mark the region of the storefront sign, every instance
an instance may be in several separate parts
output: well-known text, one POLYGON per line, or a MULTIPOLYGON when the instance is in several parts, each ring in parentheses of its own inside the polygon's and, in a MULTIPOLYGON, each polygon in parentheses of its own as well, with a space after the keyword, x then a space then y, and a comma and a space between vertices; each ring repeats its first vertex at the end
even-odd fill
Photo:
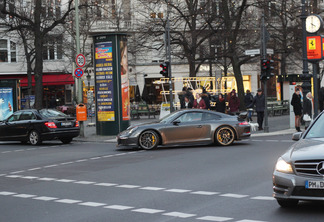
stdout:
POLYGON ((121 85, 122 105, 122 120, 130 120, 130 102, 129 87, 128 68, 127 46, 127 42, 125 41, 120 41, 121 62, 121 85))
POLYGON ((4 88, 0 88, 0 120, 3 120, 7 118, 12 114, 13 114, 13 106, 12 108, 13 100, 13 88, 5 87, 4 88))
POLYGON ((307 39, 307 59, 310 61, 317 61, 322 59, 322 50, 323 52, 322 45, 322 37, 320 36, 308 36, 307 39))
POLYGON ((95 46, 95 83, 97 91, 96 95, 97 107, 97 111, 98 121, 115 121, 115 117, 113 89, 113 69, 112 46, 112 42, 103 42, 101 43, 96 43, 95 46))

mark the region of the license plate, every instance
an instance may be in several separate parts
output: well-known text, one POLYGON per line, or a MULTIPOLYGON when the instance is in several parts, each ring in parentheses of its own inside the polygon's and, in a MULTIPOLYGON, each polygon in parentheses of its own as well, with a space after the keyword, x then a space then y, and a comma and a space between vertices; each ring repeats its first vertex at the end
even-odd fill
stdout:
POLYGON ((305 181, 305 188, 308 189, 324 189, 324 181, 305 181))
POLYGON ((61 126, 72 126, 72 123, 70 122, 63 122, 62 121, 61 126))

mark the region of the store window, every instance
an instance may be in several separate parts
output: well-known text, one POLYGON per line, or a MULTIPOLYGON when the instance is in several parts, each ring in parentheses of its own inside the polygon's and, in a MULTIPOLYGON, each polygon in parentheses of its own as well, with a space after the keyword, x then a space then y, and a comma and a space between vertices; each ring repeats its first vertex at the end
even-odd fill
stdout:
POLYGON ((7 63, 15 62, 17 61, 16 56, 17 58, 16 51, 16 43, 13 42, 9 40, 5 39, 0 39, 0 62, 9 62, 7 63))

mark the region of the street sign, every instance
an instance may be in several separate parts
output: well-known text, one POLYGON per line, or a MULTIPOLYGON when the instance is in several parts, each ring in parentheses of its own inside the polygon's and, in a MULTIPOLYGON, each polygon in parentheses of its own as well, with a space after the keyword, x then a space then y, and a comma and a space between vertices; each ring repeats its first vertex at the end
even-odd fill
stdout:
POLYGON ((82 54, 78 54, 76 58, 76 62, 77 66, 82 68, 85 64, 86 62, 85 56, 82 54))
MULTIPOLYGON (((260 49, 253 49, 251 50, 245 50, 245 55, 252 55, 250 56, 255 55, 259 55, 260 53, 260 49)), ((274 50, 272 49, 267 49, 267 54, 274 54, 274 50)))
POLYGON ((82 77, 84 73, 83 69, 79 68, 76 68, 74 72, 74 73, 77 78, 81 78, 82 77))

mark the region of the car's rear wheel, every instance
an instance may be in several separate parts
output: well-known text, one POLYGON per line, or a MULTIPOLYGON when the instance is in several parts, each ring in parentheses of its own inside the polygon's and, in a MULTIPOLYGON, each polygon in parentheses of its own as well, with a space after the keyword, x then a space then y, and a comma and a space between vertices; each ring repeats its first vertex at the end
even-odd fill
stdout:
POLYGON ((278 204, 282 207, 285 208, 291 208, 296 207, 299 201, 300 200, 290 199, 277 199, 278 204))
POLYGON ((139 146, 143 149, 153 149, 157 147, 159 143, 159 138, 158 134, 155 131, 149 130, 141 133, 139 137, 139 146))
POLYGON ((37 132, 39 131, 33 130, 29 133, 29 142, 33 145, 38 145, 42 143, 40 136, 41 135, 37 132))
POLYGON ((234 142, 235 136, 234 130, 231 127, 227 126, 223 126, 218 129, 217 130, 215 135, 215 139, 216 143, 223 146, 227 146, 232 144, 234 142))
POLYGON ((68 144, 74 139, 72 138, 60 138, 61 142, 64 144, 68 144))

